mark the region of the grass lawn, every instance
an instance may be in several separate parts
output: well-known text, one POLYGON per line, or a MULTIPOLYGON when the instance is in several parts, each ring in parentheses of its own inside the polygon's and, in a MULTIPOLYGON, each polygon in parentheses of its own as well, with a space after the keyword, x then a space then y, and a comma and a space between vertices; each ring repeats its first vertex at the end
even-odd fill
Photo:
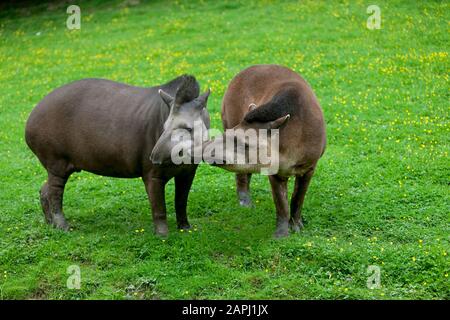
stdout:
POLYGON ((380 1, 381 30, 370 30, 366 27, 368 2, 364 1, 282 1, 154 1, 139 4, 135 1, 81 1, 81 30, 66 29, 67 4, 44 4, 22 9, 2 8, 0 15, 0 299, 242 299, 449 299, 449 188, 450 172, 449 149, 449 1, 380 1), (195 74, 203 89, 212 88, 209 106, 213 127, 221 129, 220 104, 225 88, 234 75, 249 65, 275 62, 290 67, 309 81, 322 105, 327 123, 328 145, 307 193, 304 207, 305 229, 282 240, 272 239, 275 223, 274 206, 267 177, 255 175, 252 182, 253 209, 241 208, 237 203, 233 174, 204 164, 199 167, 189 199, 188 213, 194 228, 191 232, 177 232, 173 205, 174 187, 170 182, 167 190, 170 236, 166 241, 153 236, 149 203, 140 179, 117 179, 98 176, 84 172, 72 175, 65 192, 65 214, 74 230, 66 233, 45 225, 37 193, 46 178, 44 169, 24 142, 24 126, 31 109, 52 89, 74 80, 90 77, 100 77, 142 86, 160 84, 183 73, 195 74), (70 265, 80 266, 81 290, 71 290, 66 287, 70 265), (381 288, 367 288, 368 266, 380 267, 381 288))

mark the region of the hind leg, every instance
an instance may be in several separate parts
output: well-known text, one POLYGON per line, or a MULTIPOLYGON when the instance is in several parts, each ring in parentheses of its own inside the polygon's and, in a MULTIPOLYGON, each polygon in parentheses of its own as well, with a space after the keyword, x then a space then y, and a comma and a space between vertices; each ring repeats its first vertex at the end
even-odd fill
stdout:
POLYGON ((52 222, 52 220, 50 212, 50 207, 48 199, 48 184, 49 183, 45 182, 40 191, 40 200, 44 215, 46 223, 51 224, 52 222))
POLYGON ((300 231, 303 227, 301 212, 305 196, 307 190, 312 177, 314 173, 314 168, 306 173, 302 176, 296 176, 294 189, 293 194, 291 199, 290 210, 290 215, 291 213, 289 224, 291 228, 294 232, 300 231))
POLYGON ((289 232, 289 213, 287 191, 288 178, 276 175, 270 175, 269 180, 271 185, 273 198, 275 204, 276 210, 276 230, 274 234, 275 238, 279 238, 288 236, 289 232))
POLYGON ((236 174, 236 186, 239 203, 241 206, 250 207, 252 204, 250 193, 250 186, 251 174, 236 174))
POLYGON ((66 183, 68 179, 68 176, 64 177, 57 176, 50 172, 48 172, 48 180, 43 186, 41 190, 41 203, 47 223, 51 224, 56 227, 63 230, 68 230, 69 226, 64 217, 62 206, 63 204, 63 198, 64 188, 66 183))

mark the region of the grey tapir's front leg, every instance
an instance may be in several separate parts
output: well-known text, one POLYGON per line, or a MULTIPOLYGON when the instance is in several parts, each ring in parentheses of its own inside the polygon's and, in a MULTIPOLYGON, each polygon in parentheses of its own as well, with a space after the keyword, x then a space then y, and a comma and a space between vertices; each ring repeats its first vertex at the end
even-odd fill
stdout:
POLYGON ((178 230, 179 229, 183 230, 190 229, 190 225, 188 221, 187 214, 186 209, 187 211, 187 204, 189 192, 195 175, 196 169, 193 170, 186 173, 175 177, 175 207, 178 230))
POLYGON ((166 211, 165 198, 165 186, 168 180, 158 178, 150 177, 144 178, 144 182, 151 206, 155 233, 160 236, 164 237, 168 235, 168 228, 166 211))

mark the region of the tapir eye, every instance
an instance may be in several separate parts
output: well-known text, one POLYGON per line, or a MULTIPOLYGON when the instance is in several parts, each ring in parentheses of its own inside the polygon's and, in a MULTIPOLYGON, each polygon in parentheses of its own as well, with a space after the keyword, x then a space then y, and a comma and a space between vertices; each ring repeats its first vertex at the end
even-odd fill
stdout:
POLYGON ((193 128, 190 127, 186 127, 185 130, 189 131, 187 132, 192 132, 193 128))

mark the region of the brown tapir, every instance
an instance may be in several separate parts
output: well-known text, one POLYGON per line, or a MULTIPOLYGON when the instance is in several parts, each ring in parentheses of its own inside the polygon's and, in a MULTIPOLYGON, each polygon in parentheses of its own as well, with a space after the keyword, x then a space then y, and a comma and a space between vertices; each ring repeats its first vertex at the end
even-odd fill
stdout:
MULTIPOLYGON (((289 224, 294 231, 299 231, 302 227, 301 211, 306 191, 319 159, 324 152, 326 143, 325 125, 322 110, 316 97, 309 85, 301 76, 288 68, 276 65, 255 65, 242 71, 233 78, 224 96, 222 106, 222 118, 224 129, 234 129, 227 134, 234 135, 234 140, 244 148, 227 147, 220 157, 215 153, 208 153, 207 161, 225 169, 236 172, 237 193, 241 204, 247 206, 251 204, 249 187, 251 174, 259 172, 264 167, 260 162, 244 164, 227 163, 227 159, 232 159, 240 153, 256 150, 261 151, 261 145, 256 139, 250 139, 234 133, 242 129, 246 131, 250 129, 279 129, 279 167, 277 173, 269 175, 273 198, 276 206, 277 224, 275 237, 288 236, 289 224), (287 194, 288 190, 287 185, 289 176, 295 176, 295 186, 290 204, 290 218, 287 194)), ((224 135, 215 139, 203 144, 203 149, 213 150, 221 147, 226 139, 224 135)))
POLYGON ((160 145, 170 148, 171 144, 170 133, 178 126, 187 127, 200 120, 204 125, 205 129, 209 128, 210 119, 206 107, 209 91, 199 97, 199 84, 193 76, 183 75, 163 85, 148 88, 132 86, 102 79, 85 79, 68 84, 54 90, 39 103, 31 113, 27 122, 25 137, 28 145, 48 172, 48 178, 40 190, 40 198, 46 221, 61 229, 68 229, 68 225, 64 217, 62 207, 64 187, 71 173, 83 170, 105 176, 129 178, 142 177, 151 204, 154 225, 156 234, 165 236, 168 232, 164 189, 169 179, 175 177, 175 206, 178 228, 189 228, 186 210, 188 194, 198 165, 176 165, 169 163, 162 165, 155 164, 150 161, 152 151, 156 152, 160 145), (178 121, 172 121, 176 114, 178 121))

